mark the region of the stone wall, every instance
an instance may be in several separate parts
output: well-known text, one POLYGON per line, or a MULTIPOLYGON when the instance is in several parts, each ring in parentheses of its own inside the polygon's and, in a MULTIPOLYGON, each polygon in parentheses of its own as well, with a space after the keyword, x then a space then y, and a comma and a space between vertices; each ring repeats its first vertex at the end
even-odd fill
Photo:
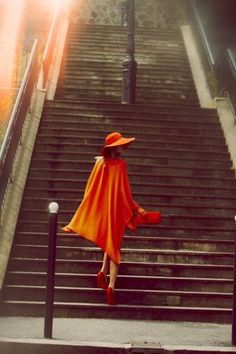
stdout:
MULTIPOLYGON (((174 28, 183 23, 184 13, 184 0, 135 0, 136 12, 136 27, 155 28, 174 28)), ((101 25, 121 25, 122 9, 121 11, 123 0, 73 0, 72 21, 77 22, 81 21, 85 23, 101 25)))

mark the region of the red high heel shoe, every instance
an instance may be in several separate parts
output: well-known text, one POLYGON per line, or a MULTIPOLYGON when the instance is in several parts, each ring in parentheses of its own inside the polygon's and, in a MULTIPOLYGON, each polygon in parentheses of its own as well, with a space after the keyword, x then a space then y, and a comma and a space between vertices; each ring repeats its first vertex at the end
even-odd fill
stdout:
POLYGON ((115 295, 114 290, 110 287, 108 287, 106 291, 107 293, 107 303, 110 305, 116 305, 115 295))
POLYGON ((97 275, 97 283, 99 288, 106 289, 108 288, 108 283, 106 278, 103 272, 101 270, 97 275))

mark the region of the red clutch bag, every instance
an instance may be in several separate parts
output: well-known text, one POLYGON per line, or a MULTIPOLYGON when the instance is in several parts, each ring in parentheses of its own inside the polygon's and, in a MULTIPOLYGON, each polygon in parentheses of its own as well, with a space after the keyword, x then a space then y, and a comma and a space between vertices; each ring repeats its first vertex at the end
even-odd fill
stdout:
POLYGON ((137 225, 138 224, 160 224, 161 222, 161 214, 158 212, 145 212, 145 213, 137 215, 136 218, 137 225))
POLYGON ((144 212, 143 214, 139 214, 132 217, 127 227, 134 231, 135 231, 139 223, 140 224, 148 225, 153 224, 160 224, 162 220, 162 218, 160 212, 144 212))

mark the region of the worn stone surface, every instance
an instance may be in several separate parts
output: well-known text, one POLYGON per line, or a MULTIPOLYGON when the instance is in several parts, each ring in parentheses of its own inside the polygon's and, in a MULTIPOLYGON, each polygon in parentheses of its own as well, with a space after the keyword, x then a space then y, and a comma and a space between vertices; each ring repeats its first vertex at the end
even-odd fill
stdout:
MULTIPOLYGON (((183 22, 184 14, 183 0, 144 0, 136 0, 135 4, 136 6, 136 13, 135 18, 137 27, 156 28, 174 28, 179 24, 183 22)), ((74 22, 80 21, 91 24, 108 25, 121 25, 121 17, 123 0, 82 0, 78 2, 78 0, 74 0, 73 3, 72 17, 74 22)))

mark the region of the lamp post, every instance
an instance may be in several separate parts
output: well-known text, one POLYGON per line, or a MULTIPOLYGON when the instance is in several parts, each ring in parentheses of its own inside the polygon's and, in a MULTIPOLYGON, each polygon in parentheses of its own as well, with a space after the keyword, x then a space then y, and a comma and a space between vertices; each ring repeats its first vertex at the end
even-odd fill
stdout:
POLYGON ((135 16, 135 0, 127 0, 127 16, 128 38, 127 55, 122 65, 123 80, 122 83, 122 103, 127 104, 135 103, 136 99, 136 74, 137 64, 134 57, 135 47, 134 38, 135 16))
POLYGON ((56 202, 52 202, 49 206, 50 214, 49 236, 48 243, 48 265, 47 276, 46 299, 46 307, 44 323, 44 338, 52 338, 53 316, 54 293, 55 273, 56 246, 57 230, 57 214, 59 206, 56 202))

